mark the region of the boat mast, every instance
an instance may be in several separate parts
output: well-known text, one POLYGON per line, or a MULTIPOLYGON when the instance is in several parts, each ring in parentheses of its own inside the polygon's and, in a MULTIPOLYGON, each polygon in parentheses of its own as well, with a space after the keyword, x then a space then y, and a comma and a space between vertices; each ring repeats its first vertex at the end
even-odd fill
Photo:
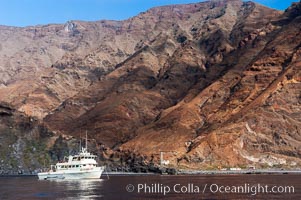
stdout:
POLYGON ((86 142, 85 147, 87 151, 87 129, 86 131, 86 142))
POLYGON ((81 152, 82 148, 81 150, 82 146, 81 148, 81 132, 80 134, 80 142, 79 140, 80 143, 79 148, 79 152, 81 152))

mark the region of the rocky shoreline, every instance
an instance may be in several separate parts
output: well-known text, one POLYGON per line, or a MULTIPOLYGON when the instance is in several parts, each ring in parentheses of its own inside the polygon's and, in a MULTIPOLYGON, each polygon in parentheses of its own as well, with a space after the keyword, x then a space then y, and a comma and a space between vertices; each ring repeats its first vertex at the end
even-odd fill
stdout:
MULTIPOLYGON (((127 169, 124 168, 122 169, 117 170, 117 168, 107 168, 107 171, 104 172, 103 175, 118 175, 116 176, 123 175, 211 175, 244 174, 301 174, 301 169, 253 169, 231 170, 195 170, 179 169, 171 168, 158 167, 154 168, 151 168, 147 170, 127 169)), ((0 171, 0 177, 11 176, 36 176, 40 170, 41 169, 30 172, 16 171, 0 171)))

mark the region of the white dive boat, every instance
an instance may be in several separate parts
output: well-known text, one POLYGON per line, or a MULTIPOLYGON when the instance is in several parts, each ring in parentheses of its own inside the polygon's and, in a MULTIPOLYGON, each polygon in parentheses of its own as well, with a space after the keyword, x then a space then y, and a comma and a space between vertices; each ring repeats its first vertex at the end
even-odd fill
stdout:
POLYGON ((85 148, 81 148, 81 150, 79 154, 73 156, 69 156, 67 161, 57 163, 56 165, 51 165, 51 167, 50 171, 46 172, 42 172, 38 173, 38 177, 40 180, 59 179, 99 179, 101 175, 105 168, 104 166, 98 166, 96 159, 98 157, 95 155, 93 155, 87 151, 87 137, 86 140, 86 146, 85 148))

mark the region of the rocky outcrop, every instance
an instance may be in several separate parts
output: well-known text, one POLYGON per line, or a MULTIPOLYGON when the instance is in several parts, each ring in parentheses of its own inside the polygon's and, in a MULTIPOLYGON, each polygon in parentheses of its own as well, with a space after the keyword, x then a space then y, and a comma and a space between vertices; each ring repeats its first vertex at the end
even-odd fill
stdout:
MULTIPOLYGON (((28 175, 35 174, 41 171, 49 168, 50 164, 63 160, 65 157, 78 151, 80 145, 79 138, 75 138, 71 136, 58 134, 48 129, 36 118, 27 116, 23 113, 16 111, 11 105, 1 102, 0 107, 0 175, 28 175)), ((89 140, 88 146, 91 151, 97 154, 96 144, 89 140)))
POLYGON ((33 173, 36 169, 41 167, 44 161, 47 165, 50 161, 47 150, 44 148, 47 144, 43 141, 46 137, 53 136, 53 133, 44 128, 38 123, 36 119, 27 117, 23 114, 16 111, 9 105, 1 102, 0 107, 0 138, 1 136, 0 145, 0 174, 14 174, 33 173))

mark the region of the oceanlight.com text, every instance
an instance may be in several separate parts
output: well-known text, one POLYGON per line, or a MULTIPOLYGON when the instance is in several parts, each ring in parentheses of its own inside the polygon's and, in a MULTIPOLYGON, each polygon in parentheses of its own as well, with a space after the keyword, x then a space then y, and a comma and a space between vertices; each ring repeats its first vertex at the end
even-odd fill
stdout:
POLYGON ((218 194, 249 194, 254 196, 258 194, 295 194, 295 187, 293 186, 270 185, 264 184, 250 184, 246 183, 242 185, 224 185, 213 183, 209 184, 199 185, 193 183, 181 184, 167 185, 160 183, 153 183, 151 184, 147 183, 135 184, 137 185, 129 184, 126 187, 126 192, 135 192, 139 194, 157 194, 168 195, 169 193, 188 194, 203 194, 207 193, 218 194))

